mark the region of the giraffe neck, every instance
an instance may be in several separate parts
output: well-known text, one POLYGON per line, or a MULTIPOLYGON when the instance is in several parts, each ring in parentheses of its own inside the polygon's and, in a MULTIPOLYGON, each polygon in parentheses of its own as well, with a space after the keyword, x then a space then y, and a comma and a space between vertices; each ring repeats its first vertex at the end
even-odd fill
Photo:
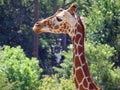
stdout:
POLYGON ((84 27, 81 21, 79 21, 79 23, 75 32, 75 36, 73 37, 72 37, 74 49, 72 50, 74 50, 73 57, 74 66, 73 64, 74 68, 73 69, 74 71, 74 78, 76 86, 76 89, 79 90, 98 90, 96 86, 93 82, 90 76, 90 74, 87 63, 85 56, 84 47, 84 27))

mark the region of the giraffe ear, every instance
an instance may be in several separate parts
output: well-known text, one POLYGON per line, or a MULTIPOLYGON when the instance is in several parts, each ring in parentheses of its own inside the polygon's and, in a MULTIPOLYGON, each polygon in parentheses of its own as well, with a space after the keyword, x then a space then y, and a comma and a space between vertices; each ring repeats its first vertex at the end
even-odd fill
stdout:
POLYGON ((77 3, 73 3, 68 9, 69 13, 70 12, 73 16, 77 7, 77 3))

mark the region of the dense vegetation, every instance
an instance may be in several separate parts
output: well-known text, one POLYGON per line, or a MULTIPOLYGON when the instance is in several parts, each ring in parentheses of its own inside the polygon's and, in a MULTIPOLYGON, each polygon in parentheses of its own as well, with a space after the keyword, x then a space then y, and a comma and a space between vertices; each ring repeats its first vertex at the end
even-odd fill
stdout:
MULTIPOLYGON (((56 35, 47 33, 45 34, 41 34, 38 39, 38 47, 39 45, 38 52, 39 56, 38 59, 34 58, 33 59, 34 38, 34 34, 32 29, 34 22, 34 0, 0 0, 0 58, 0 90, 58 90, 75 90, 73 79, 72 70, 72 47, 70 39, 65 35, 56 35), (65 50, 69 46, 68 51, 62 51, 64 49, 65 50), (61 40, 62 37, 67 39, 61 40), (60 58, 61 53, 62 52, 62 56, 60 58)), ((85 28, 86 26, 86 42, 85 46, 86 54, 88 60, 88 64, 90 69, 91 75, 94 80, 96 84, 102 88, 102 90, 120 90, 120 4, 120 0, 38 0, 39 10, 38 8, 39 15, 39 19, 45 18, 51 15, 60 7, 67 8, 72 2, 76 1, 78 5, 77 13, 82 16, 86 16, 85 28)))
MULTIPOLYGON (((63 52, 65 59, 60 65, 61 68, 57 67, 53 67, 56 73, 50 76, 48 75, 42 75, 43 70, 39 67, 38 62, 39 61, 34 58, 27 58, 24 53, 20 46, 13 48, 15 47, 4 46, 3 50, 0 50, 0 86, 1 90, 9 90, 7 89, 14 90, 32 90, 30 89, 37 90, 75 90, 72 71, 72 44, 69 48, 68 52, 63 52)), ((86 46, 85 44, 86 49, 86 53, 91 74, 93 78, 97 85, 101 87, 104 90, 119 90, 120 88, 120 73, 119 68, 117 69, 112 70, 111 68, 113 64, 110 60, 113 55, 115 51, 113 47, 112 49, 109 45, 99 44, 87 42, 86 46)))

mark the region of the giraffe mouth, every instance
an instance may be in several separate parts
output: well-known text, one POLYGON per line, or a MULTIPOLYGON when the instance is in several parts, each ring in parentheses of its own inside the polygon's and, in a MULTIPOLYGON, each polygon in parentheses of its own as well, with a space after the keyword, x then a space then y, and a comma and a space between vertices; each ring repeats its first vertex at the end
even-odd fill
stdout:
POLYGON ((33 30, 36 34, 41 34, 43 32, 35 26, 34 25, 33 30))
POLYGON ((41 34, 43 32, 39 30, 35 30, 33 31, 37 34, 41 34))

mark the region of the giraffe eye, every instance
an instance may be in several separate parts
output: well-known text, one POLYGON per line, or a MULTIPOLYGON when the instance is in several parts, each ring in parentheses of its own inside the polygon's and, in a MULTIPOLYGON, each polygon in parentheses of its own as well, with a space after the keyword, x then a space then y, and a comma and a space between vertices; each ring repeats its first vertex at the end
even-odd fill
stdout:
POLYGON ((56 16, 57 21, 61 22, 63 20, 61 18, 57 17, 56 16))

